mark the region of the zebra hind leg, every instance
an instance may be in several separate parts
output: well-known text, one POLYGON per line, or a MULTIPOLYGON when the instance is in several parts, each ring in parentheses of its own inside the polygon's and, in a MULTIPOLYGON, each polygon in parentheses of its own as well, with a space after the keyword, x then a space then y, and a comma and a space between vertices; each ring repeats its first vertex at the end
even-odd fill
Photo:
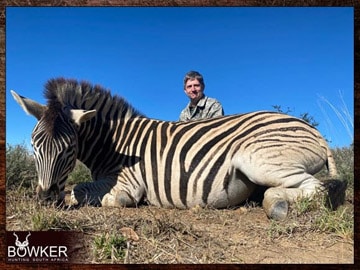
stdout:
POLYGON ((264 198, 262 204, 264 210, 266 214, 270 219, 279 220, 284 220, 287 216, 289 204, 287 198, 286 193, 284 188, 269 188, 265 191, 264 196, 264 198))
POLYGON ((287 216, 289 204, 299 199, 306 197, 312 198, 318 188, 320 188, 321 193, 325 196, 325 206, 335 211, 340 205, 344 203, 345 197, 345 193, 347 186, 347 182, 339 180, 328 180, 322 183, 322 187, 317 187, 317 181, 313 181, 305 181, 308 183, 304 183, 298 188, 286 188, 274 187, 267 189, 264 194, 263 207, 268 217, 275 220, 284 220, 287 216), (304 188, 305 185, 308 188, 304 188))
MULTIPOLYGON (((263 204, 263 208, 269 218, 276 220, 284 220, 287 216, 289 205, 289 203, 292 203, 302 198, 307 197, 312 198, 321 184, 316 178, 311 176, 305 178, 308 180, 304 180, 301 184, 297 184, 289 187, 274 187, 268 188, 264 194, 263 204)), ((296 179, 296 183, 299 183, 298 179, 296 179)))

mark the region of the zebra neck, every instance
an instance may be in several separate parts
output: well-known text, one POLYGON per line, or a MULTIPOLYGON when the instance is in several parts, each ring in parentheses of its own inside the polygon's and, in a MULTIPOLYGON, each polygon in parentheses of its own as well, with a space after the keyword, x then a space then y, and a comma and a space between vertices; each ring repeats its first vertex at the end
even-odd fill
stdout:
POLYGON ((154 120, 148 118, 140 117, 141 118, 120 119, 103 122, 98 121, 90 121, 80 127, 78 139, 79 141, 79 149, 77 158, 87 166, 91 171, 95 179, 101 176, 116 175, 125 167, 131 167, 141 161, 141 158, 144 154, 146 145, 151 136, 162 121, 154 120))

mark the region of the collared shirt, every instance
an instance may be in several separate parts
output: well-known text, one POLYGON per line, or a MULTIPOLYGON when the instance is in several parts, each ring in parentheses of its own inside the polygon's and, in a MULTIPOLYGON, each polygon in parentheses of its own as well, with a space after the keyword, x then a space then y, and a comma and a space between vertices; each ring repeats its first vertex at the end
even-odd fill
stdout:
POLYGON ((205 96, 203 96, 198 102, 196 106, 195 107, 191 107, 189 101, 189 103, 182 111, 180 115, 179 121, 186 121, 202 119, 210 118, 224 115, 224 112, 222 106, 216 99, 205 96))

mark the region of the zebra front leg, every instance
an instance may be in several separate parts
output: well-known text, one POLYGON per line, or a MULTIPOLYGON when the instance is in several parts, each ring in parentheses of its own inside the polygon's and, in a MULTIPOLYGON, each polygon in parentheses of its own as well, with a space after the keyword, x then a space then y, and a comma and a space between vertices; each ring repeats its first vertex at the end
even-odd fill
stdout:
POLYGON ((125 191, 119 191, 114 194, 110 192, 95 190, 93 184, 90 188, 89 183, 83 183, 79 186, 78 184, 72 191, 71 196, 71 204, 75 205, 79 205, 106 206, 118 207, 125 206, 135 206, 136 204, 134 199, 125 191))
POLYGON ((109 193, 116 182, 116 180, 110 179, 100 179, 102 180, 97 180, 93 182, 89 182, 81 183, 75 186, 72 191, 71 196, 71 204, 76 205, 80 205, 80 206, 84 205, 101 206, 103 198, 109 193))
POLYGON ((133 207, 138 205, 138 204, 143 198, 145 191, 142 185, 134 185, 134 182, 130 185, 128 181, 124 181, 124 175, 118 177, 118 179, 116 183, 107 194, 106 193, 101 202, 102 206, 121 207, 133 207))

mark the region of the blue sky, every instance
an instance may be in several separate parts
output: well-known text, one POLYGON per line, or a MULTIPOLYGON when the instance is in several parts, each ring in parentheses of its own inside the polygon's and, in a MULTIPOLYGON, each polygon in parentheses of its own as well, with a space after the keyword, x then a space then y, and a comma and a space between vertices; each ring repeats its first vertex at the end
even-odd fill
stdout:
POLYGON ((221 101, 226 115, 260 110, 273 110, 273 105, 280 105, 284 110, 290 108, 295 117, 307 111, 319 124, 318 128, 330 142, 331 147, 349 146, 353 141, 354 93, 353 8, 244 8, 209 8, 170 7, 136 8, 125 7, 111 8, 94 7, 90 8, 61 8, 7 7, 6 13, 6 142, 12 144, 24 143, 29 146, 31 132, 36 122, 35 118, 26 115, 9 94, 11 89, 26 97, 45 103, 42 93, 44 84, 48 79, 61 76, 99 84, 128 100, 132 105, 150 118, 174 121, 178 119, 180 112, 189 102, 183 91, 183 76, 190 70, 196 70, 203 74, 206 86, 204 93, 221 101))

